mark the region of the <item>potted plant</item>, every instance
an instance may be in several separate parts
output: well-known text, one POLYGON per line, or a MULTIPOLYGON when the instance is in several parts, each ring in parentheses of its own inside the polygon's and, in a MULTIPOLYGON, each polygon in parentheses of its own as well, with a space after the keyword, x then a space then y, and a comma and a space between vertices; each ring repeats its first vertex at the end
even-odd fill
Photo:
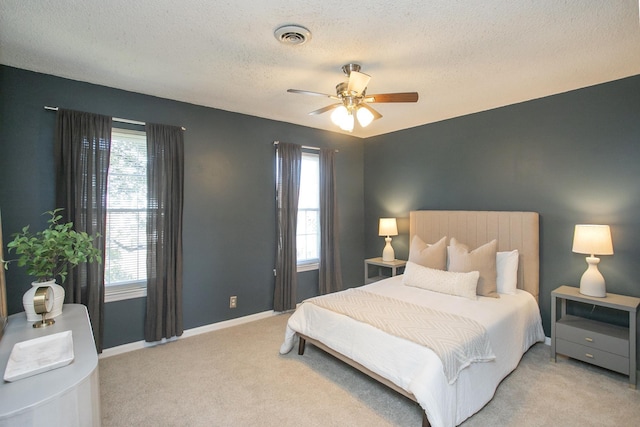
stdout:
POLYGON ((47 316, 47 318, 54 318, 62 312, 62 305, 64 301, 64 288, 55 283, 55 279, 59 276, 63 284, 70 269, 83 262, 102 262, 100 251, 93 246, 94 237, 89 235, 85 232, 76 232, 73 228, 73 223, 60 223, 62 216, 58 213, 63 209, 59 208, 45 213, 51 216, 48 220, 48 227, 33 234, 29 229, 29 225, 25 226, 22 231, 13 235, 14 239, 7 244, 8 253, 15 252, 17 260, 2 261, 7 269, 10 262, 17 261, 17 266, 26 267, 28 274, 37 278, 32 284, 32 288, 23 296, 23 303, 28 321, 36 321, 40 319, 33 309, 33 295, 39 286, 52 286, 54 293, 54 308, 47 316))

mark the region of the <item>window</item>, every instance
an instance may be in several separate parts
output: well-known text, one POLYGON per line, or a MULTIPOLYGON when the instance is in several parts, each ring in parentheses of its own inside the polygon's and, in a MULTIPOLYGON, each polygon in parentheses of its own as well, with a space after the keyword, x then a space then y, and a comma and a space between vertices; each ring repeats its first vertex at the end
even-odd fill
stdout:
POLYGON ((302 157, 298 211, 297 232, 297 257, 298 271, 304 271, 318 268, 320 244, 319 192, 319 154, 303 152, 302 157))
POLYGON ((145 132, 113 128, 112 133, 110 163, 108 175, 107 198, 106 241, 104 263, 105 261, 105 302, 138 297, 146 295, 146 254, 147 242, 146 229, 147 207, 147 149, 145 132))

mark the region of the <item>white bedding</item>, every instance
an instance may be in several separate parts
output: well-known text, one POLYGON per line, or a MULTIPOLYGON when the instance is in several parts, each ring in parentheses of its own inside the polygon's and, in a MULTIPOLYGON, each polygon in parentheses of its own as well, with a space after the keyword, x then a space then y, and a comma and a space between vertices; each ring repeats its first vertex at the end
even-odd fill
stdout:
POLYGON ((285 334, 285 339, 279 351, 283 354, 288 353, 296 343, 296 332, 320 341, 334 350, 357 362, 412 394, 425 411, 430 424, 434 427, 458 425, 479 410, 492 398, 499 383, 516 367, 524 353, 533 343, 545 340, 538 306, 532 295, 519 289, 515 295, 500 294, 500 298, 478 297, 476 301, 403 285, 401 275, 360 287, 367 291, 471 318, 486 328, 496 359, 491 362, 474 363, 461 372, 456 382, 449 386, 443 371, 443 365, 433 351, 416 343, 390 335, 369 325, 311 304, 301 304, 289 319, 285 334))

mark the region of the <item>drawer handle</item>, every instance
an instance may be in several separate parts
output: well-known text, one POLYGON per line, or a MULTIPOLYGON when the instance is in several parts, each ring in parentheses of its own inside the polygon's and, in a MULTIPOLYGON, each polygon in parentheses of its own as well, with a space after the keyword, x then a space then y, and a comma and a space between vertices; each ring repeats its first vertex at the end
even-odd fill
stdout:
POLYGON ((588 358, 593 358, 595 357, 591 354, 587 353, 584 355, 588 358))
POLYGON ((589 342, 593 342, 593 338, 587 337, 585 337, 585 341, 589 342))

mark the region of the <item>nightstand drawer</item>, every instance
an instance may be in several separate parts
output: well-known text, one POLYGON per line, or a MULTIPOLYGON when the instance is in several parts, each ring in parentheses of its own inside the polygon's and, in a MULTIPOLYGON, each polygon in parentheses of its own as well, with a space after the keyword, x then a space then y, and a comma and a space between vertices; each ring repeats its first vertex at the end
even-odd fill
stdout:
POLYGON ((627 358, 629 357, 629 332, 627 328, 568 315, 557 321, 556 326, 556 338, 561 339, 594 349, 612 353, 627 358))
POLYGON ((618 355, 583 345, 578 344, 561 339, 557 339, 556 344, 556 352, 573 358, 624 374, 629 375, 630 369, 629 359, 618 355))

